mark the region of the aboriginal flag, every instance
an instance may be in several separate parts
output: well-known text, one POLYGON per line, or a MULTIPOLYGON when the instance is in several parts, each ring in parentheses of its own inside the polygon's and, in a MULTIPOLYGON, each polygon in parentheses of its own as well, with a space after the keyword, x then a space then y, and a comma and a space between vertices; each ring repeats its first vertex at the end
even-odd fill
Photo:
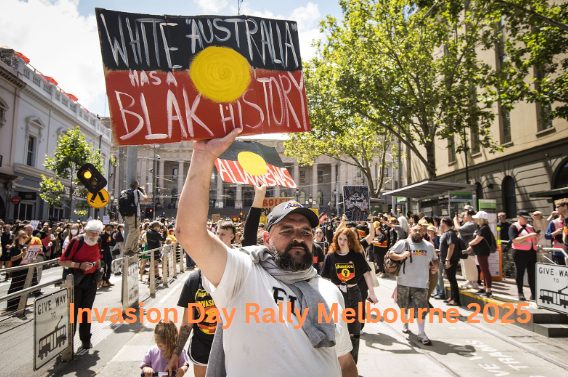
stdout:
POLYGON ((241 141, 236 141, 215 161, 215 165, 221 178, 225 182, 258 186, 265 184, 268 186, 281 186, 291 188, 297 188, 296 184, 280 158, 275 148, 267 146, 257 142, 241 141))

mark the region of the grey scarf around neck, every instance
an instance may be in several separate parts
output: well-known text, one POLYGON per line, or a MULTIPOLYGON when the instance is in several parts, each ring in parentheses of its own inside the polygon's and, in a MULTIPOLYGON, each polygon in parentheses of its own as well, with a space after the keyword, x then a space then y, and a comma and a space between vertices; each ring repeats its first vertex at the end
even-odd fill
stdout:
MULTIPOLYGON (((296 295, 302 309, 309 308, 308 314, 302 328, 314 348, 331 347, 335 345, 335 323, 319 322, 317 319, 317 309, 319 304, 323 304, 329 315, 329 309, 321 294, 308 283, 309 279, 318 277, 316 270, 312 267, 306 270, 296 271, 288 271, 280 269, 276 264, 273 254, 265 247, 261 246, 255 246, 253 247, 242 248, 238 251, 247 253, 255 263, 261 266, 273 277, 289 287, 296 295)), ((206 377, 225 377, 227 374, 225 368, 225 355, 223 347, 223 333, 222 324, 219 322, 216 329, 207 367, 206 377)))

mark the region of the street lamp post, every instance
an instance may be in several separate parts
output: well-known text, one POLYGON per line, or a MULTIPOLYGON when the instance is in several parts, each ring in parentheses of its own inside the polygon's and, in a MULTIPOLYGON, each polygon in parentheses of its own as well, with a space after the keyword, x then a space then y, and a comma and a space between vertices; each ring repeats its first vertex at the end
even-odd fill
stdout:
POLYGON ((153 215, 155 219, 156 217, 157 210, 157 206, 158 178, 158 161, 160 160, 160 156, 156 154, 155 147, 154 148, 154 174, 153 195, 153 215))

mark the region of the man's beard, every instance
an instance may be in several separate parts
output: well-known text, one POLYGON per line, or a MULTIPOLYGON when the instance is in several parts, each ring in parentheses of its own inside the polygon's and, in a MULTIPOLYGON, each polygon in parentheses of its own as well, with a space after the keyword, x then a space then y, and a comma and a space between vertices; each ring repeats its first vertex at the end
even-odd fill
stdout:
POLYGON ((414 234, 410 236, 413 243, 418 243, 422 242, 423 238, 424 237, 420 234, 414 234))
POLYGON ((85 243, 89 246, 93 246, 98 243, 98 238, 84 237, 84 239, 85 243))
POLYGON ((302 242, 296 242, 294 241, 287 246, 285 250, 281 253, 277 251, 275 253, 275 262, 278 267, 284 270, 292 271, 296 271, 305 270, 312 266, 313 257, 311 252, 306 244, 302 242), (295 247, 301 247, 304 249, 304 253, 300 260, 293 256, 290 250, 295 247))

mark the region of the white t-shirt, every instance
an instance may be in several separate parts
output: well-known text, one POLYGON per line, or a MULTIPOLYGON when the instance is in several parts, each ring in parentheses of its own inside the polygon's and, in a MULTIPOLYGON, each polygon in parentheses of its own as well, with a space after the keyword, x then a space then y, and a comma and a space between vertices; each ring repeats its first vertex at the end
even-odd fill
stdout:
MULTIPOLYGON (((264 313, 269 309, 278 313, 277 299, 285 309, 288 301, 295 301, 296 307, 298 303, 292 291, 273 277, 260 266, 252 261, 249 255, 237 250, 228 251, 227 263, 220 284, 216 288, 204 277, 204 288, 210 292, 219 310, 224 307, 227 311, 236 310, 229 328, 223 330, 223 344, 225 352, 225 364, 228 377, 235 377, 257 375, 276 377, 285 377, 342 376, 337 356, 348 354, 352 348, 346 323, 340 320, 336 325, 335 347, 314 348, 298 323, 297 317, 291 315, 292 321, 269 323, 262 321, 264 313), (247 315, 247 304, 249 312, 253 311, 255 303, 259 308, 259 323, 253 315, 247 315)), ((334 303, 338 308, 338 315, 340 319, 344 304, 344 300, 338 288, 330 282, 318 276, 308 282, 321 294, 330 309, 334 303)), ((223 323, 229 324, 223 314, 223 323)))

